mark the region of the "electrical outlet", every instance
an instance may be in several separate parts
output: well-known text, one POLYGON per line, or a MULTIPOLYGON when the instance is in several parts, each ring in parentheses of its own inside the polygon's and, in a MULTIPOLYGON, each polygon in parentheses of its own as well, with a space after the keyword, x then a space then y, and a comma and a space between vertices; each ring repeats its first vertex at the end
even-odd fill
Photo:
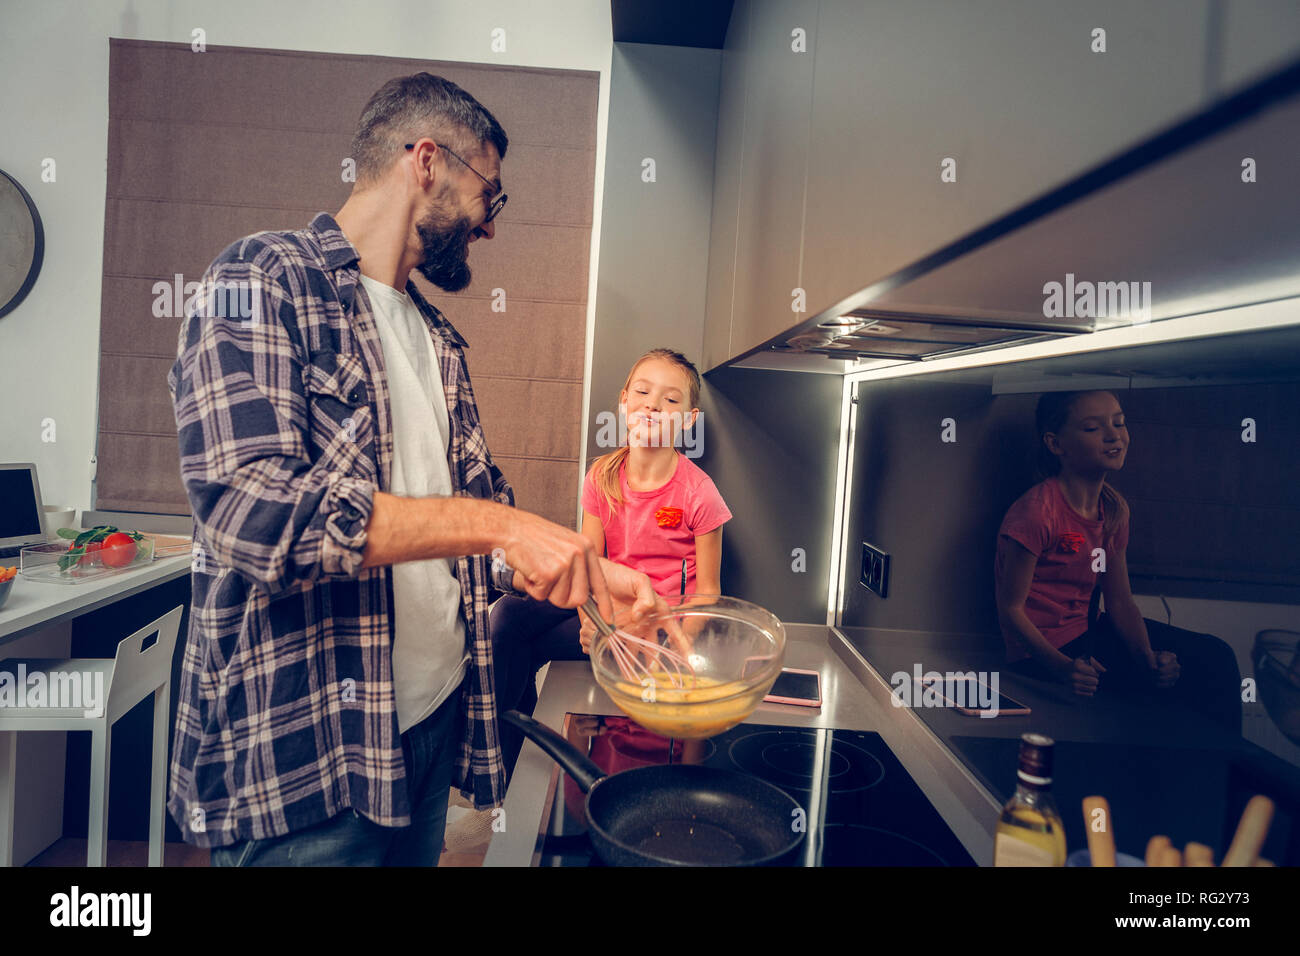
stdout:
POLYGON ((860 574, 860 584, 884 598, 888 596, 890 554, 865 541, 862 545, 862 562, 860 574))

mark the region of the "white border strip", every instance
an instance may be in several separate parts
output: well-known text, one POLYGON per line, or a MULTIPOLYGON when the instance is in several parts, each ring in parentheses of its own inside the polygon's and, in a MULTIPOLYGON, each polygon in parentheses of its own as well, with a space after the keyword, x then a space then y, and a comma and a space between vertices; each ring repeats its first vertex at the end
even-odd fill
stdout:
POLYGON ((843 382, 840 417, 840 433, 838 447, 836 473, 835 506, 833 518, 826 625, 837 626, 842 608, 842 600, 844 565, 844 526, 847 519, 853 439, 855 433, 856 417, 853 413, 853 395, 856 384, 846 376, 843 382))
POLYGON ((600 72, 598 100, 596 148, 591 237, 590 245, 581 406, 580 441, 578 452, 577 499, 574 503, 576 527, 581 530, 583 514, 581 491, 588 464, 587 455, 591 411, 592 372, 597 311, 597 291, 599 282, 600 250, 602 233, 606 159, 610 102, 612 93, 613 47, 611 42, 608 63, 600 72))

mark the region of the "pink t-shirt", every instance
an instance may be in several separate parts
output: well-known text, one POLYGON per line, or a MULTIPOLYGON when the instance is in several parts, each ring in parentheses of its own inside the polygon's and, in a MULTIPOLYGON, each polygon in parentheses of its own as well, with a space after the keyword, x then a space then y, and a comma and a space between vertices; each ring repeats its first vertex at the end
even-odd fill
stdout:
MULTIPOLYGON (((1126 551, 1129 538, 1129 520, 1125 515, 1111 540, 1103 540, 1103 520, 1092 521, 1081 516, 1070 506, 1055 478, 1050 478, 1032 487, 1010 507, 998 533, 1015 541, 1037 556, 1033 579, 1025 603, 1025 614, 1054 648, 1060 648, 1087 631, 1090 600, 1099 572, 1093 572, 1094 549, 1104 548, 1109 564, 1112 554, 1126 551)), ((1021 641, 1006 636, 1008 660, 1015 661, 1031 656, 1021 641)))
POLYGON ((597 517, 603 526, 608 558, 616 563, 631 567, 648 575, 657 593, 666 596, 680 594, 682 559, 687 561, 686 594, 695 593, 696 563, 695 537, 713 531, 730 519, 732 515, 711 479, 685 456, 679 453, 674 474, 662 487, 651 491, 633 491, 628 488, 625 462, 620 468, 619 476, 623 503, 612 512, 589 472, 583 486, 582 505, 585 511, 597 517))

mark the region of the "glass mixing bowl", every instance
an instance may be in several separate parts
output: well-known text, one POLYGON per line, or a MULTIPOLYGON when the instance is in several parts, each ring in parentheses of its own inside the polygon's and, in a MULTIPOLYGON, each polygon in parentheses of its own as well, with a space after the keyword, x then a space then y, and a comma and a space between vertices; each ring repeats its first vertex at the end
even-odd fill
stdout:
POLYGON ((704 739, 724 732, 748 717, 767 693, 781 670, 786 642, 783 625, 773 613, 746 601, 720 595, 688 595, 666 599, 668 611, 625 630, 630 634, 679 652, 686 663, 678 669, 653 650, 625 641, 623 646, 637 652, 635 666, 621 668, 609 640, 598 634, 592 645, 591 661, 595 679, 619 709, 644 728, 674 739, 704 739))

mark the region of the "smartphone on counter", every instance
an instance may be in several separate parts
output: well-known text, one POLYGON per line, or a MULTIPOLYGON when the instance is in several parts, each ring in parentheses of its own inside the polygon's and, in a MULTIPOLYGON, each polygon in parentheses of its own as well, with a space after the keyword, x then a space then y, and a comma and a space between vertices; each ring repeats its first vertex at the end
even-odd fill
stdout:
POLYGON ((999 692, 997 696, 996 714, 991 707, 981 707, 979 701, 991 699, 992 693, 987 684, 978 679, 945 676, 937 680, 924 678, 919 682, 924 689, 938 684, 938 692, 948 705, 962 714, 973 716, 1000 716, 1027 715, 1032 712, 1028 706, 999 692))
POLYGON ((822 703, 820 683, 820 675, 818 671, 789 668, 783 668, 769 692, 763 699, 767 702, 815 707, 820 707, 822 703))

